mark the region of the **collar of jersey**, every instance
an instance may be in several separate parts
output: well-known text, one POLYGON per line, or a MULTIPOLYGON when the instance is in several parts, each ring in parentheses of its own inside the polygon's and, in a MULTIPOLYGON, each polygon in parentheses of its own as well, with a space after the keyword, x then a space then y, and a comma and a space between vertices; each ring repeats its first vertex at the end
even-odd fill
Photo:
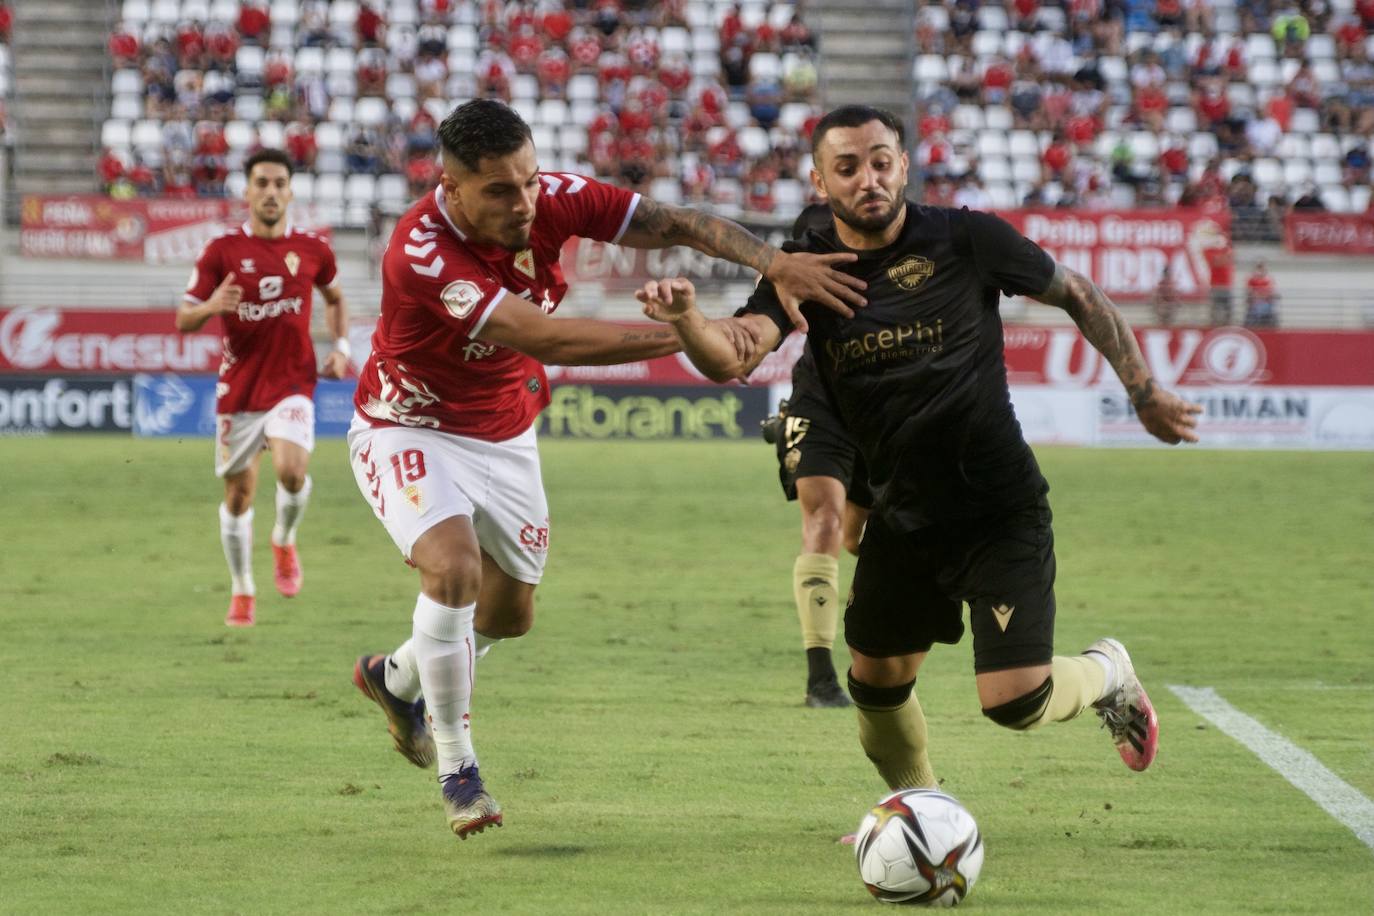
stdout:
POLYGON ((446 224, 459 241, 475 255, 484 261, 500 261, 510 256, 511 252, 499 246, 482 244, 469 239, 456 225, 452 220, 443 201, 442 190, 442 185, 438 185, 435 190, 433 197, 437 210, 446 224))
MULTIPOLYGON (((249 221, 245 221, 241 226, 242 232, 246 237, 261 238, 264 240, 275 240, 262 237, 258 237, 253 234, 249 221)), ((293 232, 293 225, 288 222, 283 235, 277 238, 286 238, 291 236, 293 232)))

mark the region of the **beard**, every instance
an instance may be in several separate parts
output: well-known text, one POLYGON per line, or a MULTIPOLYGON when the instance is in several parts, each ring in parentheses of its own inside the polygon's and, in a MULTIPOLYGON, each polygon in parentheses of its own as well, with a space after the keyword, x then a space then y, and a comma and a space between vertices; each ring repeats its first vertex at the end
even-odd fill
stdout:
POLYGON ((268 227, 275 226, 281 219, 284 214, 285 208, 279 206, 274 212, 270 212, 263 208, 259 208, 254 214, 259 221, 264 225, 268 227))
MULTIPOLYGON (((862 232, 879 232, 889 227, 897 218, 905 206, 905 185, 893 197, 888 207, 875 212, 863 213, 831 198, 830 206, 836 218, 841 220, 853 229, 862 232)), ((881 198, 869 197, 859 202, 859 207, 881 198)))

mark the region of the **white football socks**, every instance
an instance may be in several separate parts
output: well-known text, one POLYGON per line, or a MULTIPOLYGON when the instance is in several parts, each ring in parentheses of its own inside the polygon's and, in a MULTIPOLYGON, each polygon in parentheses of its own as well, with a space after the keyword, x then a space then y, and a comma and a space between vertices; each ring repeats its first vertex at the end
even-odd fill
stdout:
POLYGON ((407 640, 387 657, 384 669, 386 689, 395 696, 412 703, 420 698, 422 690, 411 640, 407 640))
POLYGON ((231 594, 255 596, 255 585, 252 574, 252 547, 253 533, 252 526, 254 511, 250 506, 243 515, 235 516, 230 513, 226 504, 221 503, 219 509, 221 541, 231 577, 231 594))
POLYGON ((276 488, 276 519, 272 532, 272 543, 279 546, 295 545, 296 532, 305 511, 312 488, 312 479, 307 474, 301 489, 294 493, 289 491, 278 481, 276 488))
POLYGON ((1086 650, 1083 654, 1103 667, 1105 674, 1105 684, 1102 696, 1098 698, 1100 701, 1112 696, 1120 686, 1117 681, 1118 675, 1115 663, 1104 653, 1092 650, 1086 650))
POLYGON ((478 764, 471 742, 470 711, 474 669, 473 622, 476 603, 456 609, 439 604, 421 593, 418 597, 413 617, 413 631, 410 644, 430 719, 437 751, 439 778, 456 773, 465 766, 478 764))

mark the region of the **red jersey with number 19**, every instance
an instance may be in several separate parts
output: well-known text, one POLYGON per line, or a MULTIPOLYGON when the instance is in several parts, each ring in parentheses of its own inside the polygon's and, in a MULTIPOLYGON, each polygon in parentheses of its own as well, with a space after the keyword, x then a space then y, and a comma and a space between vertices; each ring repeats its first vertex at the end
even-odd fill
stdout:
POLYGON ((216 413, 221 414, 266 411, 290 395, 312 396, 317 379, 316 358, 309 332, 313 287, 327 288, 336 280, 336 259, 328 244, 314 234, 288 228, 283 236, 271 239, 254 236, 246 224, 206 244, 190 277, 184 298, 197 304, 206 300, 231 271, 243 293, 236 313, 220 315, 223 327, 223 356, 219 372, 216 413))
POLYGON ((356 411, 370 424, 434 429, 487 441, 505 441, 524 432, 550 400, 543 365, 523 353, 479 340, 481 329, 495 308, 512 295, 527 299, 552 314, 568 290, 558 259, 564 242, 574 236, 615 243, 623 235, 638 202, 638 195, 576 174, 540 173, 541 189, 528 247, 518 253, 468 239, 448 217, 440 187, 414 205, 398 222, 384 256, 381 314, 355 396, 356 411))

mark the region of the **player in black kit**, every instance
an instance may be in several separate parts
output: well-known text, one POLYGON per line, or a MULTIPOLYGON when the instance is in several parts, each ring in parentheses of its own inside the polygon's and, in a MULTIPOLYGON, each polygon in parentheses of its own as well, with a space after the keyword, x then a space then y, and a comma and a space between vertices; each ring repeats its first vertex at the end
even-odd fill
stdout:
MULTIPOLYGON (((802 546, 792 571, 792 589, 809 670, 804 704, 817 708, 849 706, 849 698, 839 684, 831 657, 839 611, 839 555, 841 547, 855 554, 873 501, 862 457, 831 406, 818 376, 814 357, 808 345, 792 369, 792 394, 780 406, 779 414, 764 422, 764 438, 775 446, 779 468, 779 477, 786 499, 800 503, 802 546)), ((794 223, 792 238, 800 238, 808 229, 829 226, 833 220, 828 205, 816 204, 807 207, 794 223)))
MULTIPOLYGON (((1046 482, 1014 416, 1006 379, 998 294, 1024 295, 1064 309, 1117 372, 1145 429, 1166 443, 1195 440, 1197 407, 1156 386, 1125 319, 1094 282, 1061 265, 995 215, 921 206, 905 201, 908 162, 900 123, 885 111, 850 105, 828 113, 813 130, 813 186, 834 212, 834 223, 789 245, 814 253, 853 252, 858 259, 839 268, 866 281, 867 305, 849 318, 806 302, 801 311, 825 392, 864 457, 876 502, 862 541, 844 628, 852 660, 848 684, 859 715, 861 745, 891 788, 936 785, 926 750, 926 724, 914 691, 916 674, 934 642, 955 643, 963 634, 962 604, 969 604, 977 694, 986 717, 1018 731, 1073 718, 1091 706, 1102 717, 1125 764, 1145 770, 1157 750, 1157 718, 1124 648, 1115 639, 1099 639, 1078 656, 1053 655, 1055 557, 1046 482)), ((717 381, 746 377, 761 356, 742 364, 733 347, 696 311, 691 283, 680 279, 653 281, 638 293, 648 317, 672 323, 694 365, 717 381)), ((761 340, 760 354, 779 343, 792 324, 766 280, 739 313, 761 340)))

